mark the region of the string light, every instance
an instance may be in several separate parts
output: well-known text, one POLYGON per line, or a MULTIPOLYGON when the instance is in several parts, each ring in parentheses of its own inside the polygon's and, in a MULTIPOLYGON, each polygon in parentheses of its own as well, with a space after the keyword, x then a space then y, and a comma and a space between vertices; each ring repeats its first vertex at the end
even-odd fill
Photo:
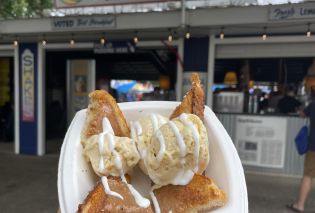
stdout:
POLYGON ((169 30, 168 41, 171 42, 173 41, 173 36, 171 30, 169 30))
POLYGON ((223 40, 225 35, 224 34, 224 27, 222 27, 221 30, 220 35, 220 39, 223 40))
POLYGON ((306 34, 307 37, 310 38, 312 33, 311 32, 310 27, 310 23, 306 24, 308 25, 308 28, 306 34))
POLYGON ((75 43, 75 41, 73 37, 74 37, 72 33, 72 36, 70 40, 70 45, 74 45, 75 43))
POLYGON ((100 39, 101 46, 102 45, 104 45, 106 41, 104 34, 100 39))
POLYGON ((185 37, 186 39, 190 39, 191 35, 190 31, 190 27, 189 26, 185 35, 185 37))
POLYGON ((18 46, 19 43, 17 38, 17 36, 13 42, 13 44, 15 47, 18 46))
POLYGON ((137 44, 139 40, 138 37, 138 32, 136 30, 133 40, 135 44, 137 44))
POLYGON ((45 40, 45 35, 43 35, 42 46, 46 46, 47 42, 46 38, 45 40))
POLYGON ((264 31, 262 35, 262 40, 266 40, 267 39, 267 35, 266 30, 267 32, 267 27, 264 27, 264 31))

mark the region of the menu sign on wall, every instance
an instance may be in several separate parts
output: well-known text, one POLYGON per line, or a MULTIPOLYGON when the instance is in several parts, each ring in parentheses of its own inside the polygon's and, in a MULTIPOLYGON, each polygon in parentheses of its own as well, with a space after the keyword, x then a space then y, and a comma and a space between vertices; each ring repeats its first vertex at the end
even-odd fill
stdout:
POLYGON ((241 160, 244 165, 251 165, 264 167, 277 168, 283 168, 284 164, 285 152, 287 121, 285 118, 274 117, 252 116, 236 116, 236 135, 235 144, 239 154, 241 160))
POLYGON ((269 20, 284 20, 299 19, 314 18, 315 16, 315 3, 308 3, 306 4, 295 4, 283 5, 271 6, 269 9, 269 20))

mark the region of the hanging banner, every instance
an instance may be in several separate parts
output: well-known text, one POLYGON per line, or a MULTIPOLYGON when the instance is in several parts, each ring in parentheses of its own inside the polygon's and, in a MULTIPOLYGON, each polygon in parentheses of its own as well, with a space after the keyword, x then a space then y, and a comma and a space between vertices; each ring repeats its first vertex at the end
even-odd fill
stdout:
POLYGON ((19 106, 20 110, 19 129, 19 139, 20 137, 19 146, 20 148, 19 153, 24 154, 32 154, 36 155, 38 150, 38 140, 37 133, 38 129, 37 114, 37 81, 38 49, 37 43, 20 43, 18 48, 19 54, 19 68, 20 90, 20 96, 19 98, 20 102, 19 106))
POLYGON ((56 18, 52 19, 52 30, 58 31, 69 30, 80 30, 85 29, 83 30, 92 29, 110 29, 115 27, 116 25, 116 20, 114 16, 94 16, 90 17, 76 17, 56 18))
POLYGON ((236 116, 236 125, 235 133, 236 131, 235 145, 239 154, 241 160, 244 165, 250 165, 273 168, 283 168, 284 164, 285 152, 287 122, 286 118, 273 117, 253 116, 236 116))
POLYGON ((62 8, 81 7, 90 7, 97 6, 110 5, 129 4, 144 3, 161 2, 165 2, 165 0, 55 0, 55 4, 56 8, 62 8))
POLYGON ((294 4, 282 5, 270 6, 269 9, 269 20, 276 20, 274 21, 281 20, 302 19, 304 19, 315 18, 315 3, 308 3, 306 4, 294 4))
POLYGON ((34 92, 34 88, 35 84, 34 79, 34 55, 31 51, 30 49, 26 49, 22 52, 21 63, 22 91, 22 120, 26 122, 33 122, 34 120, 34 104, 35 106, 34 99, 35 101, 34 92))

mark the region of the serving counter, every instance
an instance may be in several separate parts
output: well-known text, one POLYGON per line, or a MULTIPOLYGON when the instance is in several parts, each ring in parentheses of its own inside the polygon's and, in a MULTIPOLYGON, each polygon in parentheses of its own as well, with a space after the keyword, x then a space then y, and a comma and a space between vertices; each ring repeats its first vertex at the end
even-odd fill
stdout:
POLYGON ((245 171, 261 173, 265 173, 278 174, 290 176, 299 176, 303 174, 303 168, 304 156, 298 155, 295 145, 294 139, 301 127, 306 124, 306 119, 298 117, 297 115, 263 114, 264 115, 255 114, 223 113, 215 113, 231 137, 242 161, 245 171))

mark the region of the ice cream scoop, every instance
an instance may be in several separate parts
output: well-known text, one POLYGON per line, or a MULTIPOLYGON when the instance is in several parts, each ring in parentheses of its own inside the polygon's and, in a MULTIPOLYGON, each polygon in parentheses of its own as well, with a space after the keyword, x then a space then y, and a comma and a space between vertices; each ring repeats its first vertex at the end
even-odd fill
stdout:
POLYGON ((191 114, 187 114, 183 113, 178 117, 164 124, 157 130, 155 132, 151 139, 150 143, 147 148, 147 152, 144 158, 144 164, 151 179, 157 186, 162 186, 170 184, 177 185, 187 185, 195 173, 201 174, 205 169, 209 161, 209 151, 207 131, 203 123, 198 116, 191 114))
POLYGON ((85 157, 87 161, 91 162, 92 167, 96 174, 100 176, 106 176, 111 175, 116 176, 120 176, 121 172, 119 167, 117 167, 117 158, 119 158, 122 166, 122 170, 125 174, 132 169, 138 162, 140 158, 138 151, 134 142, 130 138, 126 137, 119 137, 115 136, 110 132, 105 132, 98 135, 94 135, 89 138, 83 151, 85 157), (114 140, 114 143, 110 142, 114 140))
POLYGON ((139 162, 139 165, 143 172, 147 174, 147 171, 145 166, 144 165, 143 160, 147 152, 151 139, 154 134, 162 125, 166 123, 169 119, 165 117, 155 113, 153 113, 145 116, 141 118, 137 121, 134 121, 130 123, 131 132, 131 136, 132 138, 135 142, 139 151, 140 156, 141 158, 139 162))

